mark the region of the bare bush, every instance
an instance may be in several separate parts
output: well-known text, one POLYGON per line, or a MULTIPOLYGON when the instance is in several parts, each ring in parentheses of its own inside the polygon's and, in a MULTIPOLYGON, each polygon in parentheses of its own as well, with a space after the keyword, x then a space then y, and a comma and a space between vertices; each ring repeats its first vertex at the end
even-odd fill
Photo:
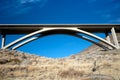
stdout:
POLYGON ((66 78, 71 77, 69 78, 74 77, 74 78, 77 77, 82 77, 83 76, 85 72, 83 71, 78 71, 72 68, 67 69, 69 70, 64 70, 59 72, 58 75, 63 78, 66 78))

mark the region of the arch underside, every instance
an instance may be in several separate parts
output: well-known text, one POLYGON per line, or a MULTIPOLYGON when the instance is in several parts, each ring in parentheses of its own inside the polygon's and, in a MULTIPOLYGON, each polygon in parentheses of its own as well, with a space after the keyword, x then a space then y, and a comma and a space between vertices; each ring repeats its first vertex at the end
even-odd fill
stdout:
POLYGON ((81 30, 77 28, 43 28, 43 29, 36 31, 32 33, 26 35, 14 41, 3 47, 3 49, 10 48, 12 47, 12 49, 16 49, 30 42, 45 36, 56 34, 64 34, 71 35, 76 37, 81 38, 90 42, 91 42, 104 49, 106 50, 110 49, 107 47, 109 46, 113 48, 114 48, 115 50, 116 46, 106 40, 99 37, 93 34, 86 31, 81 30), (96 39, 108 45, 108 46, 106 46, 95 41, 85 36, 82 36, 78 34, 81 33, 96 39))
MULTIPOLYGON (((13 47, 12 49, 16 49, 28 43, 40 38, 51 35, 58 34, 59 34, 61 33, 54 33, 55 34, 52 33, 50 34, 42 34, 38 36, 35 36, 25 41, 20 44, 13 47)), ((80 38, 88 41, 95 44, 100 47, 106 50, 108 50, 110 49, 105 46, 90 39, 84 36, 82 36, 78 34, 76 34, 64 33, 65 35, 68 35, 80 38)), ((63 33, 62 33, 60 34, 63 34, 63 33)))

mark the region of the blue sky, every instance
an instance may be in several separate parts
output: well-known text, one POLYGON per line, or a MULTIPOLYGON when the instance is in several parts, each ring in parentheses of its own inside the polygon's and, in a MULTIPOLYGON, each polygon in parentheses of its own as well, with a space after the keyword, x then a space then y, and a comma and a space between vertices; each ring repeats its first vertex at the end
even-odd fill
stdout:
MULTIPOLYGON (((1 0, 0 3, 0 24, 119 24, 120 22, 120 0, 1 0)), ((35 41, 36 42, 31 42, 31 43, 20 48, 18 49, 28 52, 35 53, 39 55, 54 57, 60 57, 67 56, 71 54, 77 53, 79 52, 88 46, 92 44, 86 41, 71 36, 63 35, 54 35, 52 36, 48 36, 35 41), (84 44, 86 45, 81 45, 84 44)), ((10 39, 7 43, 19 37, 13 36, 6 37, 10 39)), ((99 35, 103 37, 104 37, 104 35, 98 34, 99 35)))
POLYGON ((113 23, 120 23, 120 0, 1 0, 0 3, 0 23, 14 23, 12 24, 16 23, 20 24, 21 23, 30 23, 28 24, 35 23, 39 24, 41 23, 58 24, 58 23, 63 24, 69 24, 71 23, 76 24, 74 23, 80 24, 84 24, 88 23, 89 24, 102 23, 106 24, 113 23))

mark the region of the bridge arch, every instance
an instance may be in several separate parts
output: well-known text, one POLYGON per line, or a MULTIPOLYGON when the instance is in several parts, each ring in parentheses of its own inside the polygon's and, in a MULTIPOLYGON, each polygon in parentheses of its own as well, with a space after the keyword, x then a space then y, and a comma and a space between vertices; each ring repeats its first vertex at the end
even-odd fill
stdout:
POLYGON ((64 33, 56 33, 52 34, 44 34, 37 36, 35 36, 24 41, 17 45, 11 48, 13 49, 13 50, 18 48, 28 43, 43 37, 56 34, 63 34, 72 36, 83 39, 97 45, 98 46, 104 49, 105 50, 109 50, 109 48, 108 48, 102 44, 96 42, 87 37, 76 34, 64 33))
POLYGON ((105 49, 107 48, 101 44, 97 43, 94 41, 86 37, 80 36, 79 37, 78 33, 82 33, 89 36, 94 38, 110 46, 115 49, 117 49, 117 47, 111 43, 106 40, 99 37, 93 34, 83 30, 76 28, 66 28, 60 27, 62 28, 58 27, 60 28, 43 28, 39 30, 26 35, 14 41, 3 47, 3 49, 10 48, 10 47, 15 45, 16 44, 25 40, 27 39, 29 40, 24 42, 20 44, 19 44, 11 49, 14 49, 25 44, 38 38, 40 37, 33 37, 34 36, 37 34, 42 34, 42 36, 50 35, 51 34, 55 34, 56 32, 59 33, 64 33, 76 36, 77 37, 82 38, 91 42, 98 45, 99 46, 105 49), (33 38, 31 38, 32 36, 33 38), (28 39, 29 38, 31 39, 28 39))

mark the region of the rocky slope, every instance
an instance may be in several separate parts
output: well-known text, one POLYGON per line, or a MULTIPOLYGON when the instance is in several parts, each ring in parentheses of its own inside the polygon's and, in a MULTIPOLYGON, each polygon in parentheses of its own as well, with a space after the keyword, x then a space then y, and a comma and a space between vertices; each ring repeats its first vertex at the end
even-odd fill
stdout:
MULTIPOLYGON (((81 54, 85 54, 94 53, 98 51, 103 50, 103 49, 98 46, 94 44, 90 46, 81 52, 79 53, 81 54)), ((120 45, 120 33, 117 33, 117 38, 120 45)), ((113 41, 112 35, 110 35, 110 39, 113 44, 114 44, 113 41)), ((104 44, 101 42, 100 42, 100 43, 104 44)), ((78 55, 79 55, 79 54, 78 53, 78 55)))
MULTIPOLYGON (((92 46, 82 52, 82 53, 70 56, 66 58, 62 58, 58 59, 48 58, 35 55, 29 54, 22 52, 14 50, 4 50, 0 49, 0 80, 120 80, 120 48, 119 50, 115 50, 105 51, 95 45, 92 45, 92 46)), ((119 42, 120 42, 120 34, 118 34, 117 33, 119 42)))
POLYGON ((95 52, 97 53, 82 54, 78 56, 72 56, 65 58, 55 59, 38 56, 24 53, 19 51, 9 50, 0 50, 0 80, 120 80, 120 50, 103 51, 95 52))

